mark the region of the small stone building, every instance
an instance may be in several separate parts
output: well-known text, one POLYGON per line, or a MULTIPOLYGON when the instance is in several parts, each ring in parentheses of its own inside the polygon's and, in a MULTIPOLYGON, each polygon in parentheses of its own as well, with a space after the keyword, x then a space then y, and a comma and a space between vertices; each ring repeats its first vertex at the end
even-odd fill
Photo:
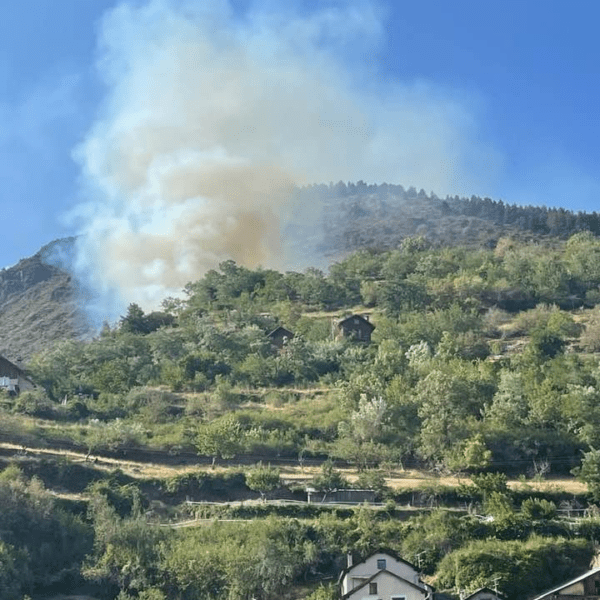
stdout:
POLYGON ((335 322, 336 337, 342 337, 365 343, 370 343, 372 333, 375 327, 370 321, 368 315, 361 315, 355 314, 339 320, 335 322))

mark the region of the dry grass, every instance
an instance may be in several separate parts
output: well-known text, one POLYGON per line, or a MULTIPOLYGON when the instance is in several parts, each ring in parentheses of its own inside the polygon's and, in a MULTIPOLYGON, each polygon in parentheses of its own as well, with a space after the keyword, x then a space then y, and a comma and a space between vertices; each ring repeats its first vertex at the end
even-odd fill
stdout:
MULTIPOLYGON (((76 462, 86 463, 95 468, 108 471, 118 468, 128 475, 138 479, 148 479, 152 478, 165 479, 186 473, 202 471, 214 473, 224 473, 231 469, 242 470, 248 466, 231 464, 224 466, 216 465, 214 469, 207 465, 168 465, 103 457, 95 458, 93 464, 86 460, 84 454, 70 451, 59 451, 40 448, 26 450, 28 454, 68 458, 76 462)), ((386 482, 392 489, 399 490, 426 488, 441 486, 452 487, 469 482, 469 478, 454 476, 439 476, 427 472, 410 469, 403 469, 386 470, 386 482)), ((587 487, 576 479, 564 477, 565 478, 551 478, 544 480, 509 480, 508 485, 512 490, 528 489, 534 491, 563 491, 574 494, 586 492, 587 487)), ((320 471, 320 467, 313 465, 286 465, 279 467, 282 479, 289 484, 300 484, 310 482, 320 471)), ((352 468, 341 468, 342 475, 352 483, 356 481, 359 474, 357 470, 352 468)), ((0 447, 18 452, 22 451, 22 446, 1 442, 0 447)))
MULTIPOLYGON (((456 487, 470 482, 469 477, 449 476, 439 476, 422 471, 410 469, 405 470, 398 469, 386 472, 386 484, 395 490, 426 488, 441 486, 448 487, 456 487)), ((587 492, 587 486, 575 479, 566 477, 535 481, 508 480, 508 486, 513 490, 529 489, 533 491, 555 491, 560 490, 574 494, 587 492)), ((281 467, 281 475, 283 480, 296 484, 307 482, 320 472, 320 468, 315 466, 295 467, 281 467)), ((354 483, 358 477, 357 469, 340 469, 345 478, 354 483)))

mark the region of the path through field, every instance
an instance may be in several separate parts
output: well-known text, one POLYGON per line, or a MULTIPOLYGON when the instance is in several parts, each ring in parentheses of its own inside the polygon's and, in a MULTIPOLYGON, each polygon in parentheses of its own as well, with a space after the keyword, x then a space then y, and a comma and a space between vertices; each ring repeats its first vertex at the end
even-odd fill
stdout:
MULTIPOLYGON (((213 472, 222 472, 233 469, 245 470, 248 465, 238 465, 232 460, 226 466, 216 466, 214 470, 205 464, 169 465, 105 457, 94 457, 86 460, 85 454, 72 451, 38 448, 28 448, 24 450, 21 446, 8 443, 0 443, 0 449, 14 451, 16 455, 43 456, 49 458, 53 457, 85 463, 96 468, 109 471, 118 468, 128 475, 138 479, 161 478, 168 478, 188 472, 206 471, 213 472)), ((438 476, 422 471, 398 468, 386 471, 386 484, 395 490, 427 488, 442 486, 456 487, 462 483, 469 483, 468 477, 446 476, 438 476)), ((563 490, 570 493, 585 493, 587 486, 573 478, 562 477, 539 480, 509 480, 509 486, 513 489, 527 489, 543 491, 563 490)), ((286 482, 299 484, 310 481, 321 469, 317 466, 284 465, 279 467, 282 479, 286 482)), ((358 478, 357 469, 348 468, 340 468, 345 477, 352 482, 358 478)))

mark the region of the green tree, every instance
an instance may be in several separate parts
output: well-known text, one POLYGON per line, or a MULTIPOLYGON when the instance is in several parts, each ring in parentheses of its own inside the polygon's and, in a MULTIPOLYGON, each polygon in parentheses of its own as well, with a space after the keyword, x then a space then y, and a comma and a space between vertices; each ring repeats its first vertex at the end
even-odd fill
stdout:
POLYGON ((570 540, 562 538, 549 538, 533 537, 525 541, 501 541, 493 539, 482 541, 474 541, 448 554, 440 561, 436 573, 438 584, 442 587, 448 589, 472 591, 480 587, 487 586, 497 578, 499 589, 511 600, 529 597, 571 578, 586 569, 592 552, 590 544, 584 540, 570 540))
POLYGON ((356 482, 357 488, 373 490, 378 498, 380 500, 386 496, 391 492, 390 488, 386 483, 385 476, 381 470, 373 469, 368 469, 361 472, 356 482))
POLYGON ((431 574, 442 557, 453 550, 457 549, 467 541, 471 535, 467 522, 459 517, 445 510, 435 510, 430 513, 420 515, 409 521, 401 543, 402 555, 412 561, 418 561, 422 570, 427 574, 431 574))
POLYGON ((417 384, 416 393, 420 405, 418 413, 422 423, 420 434, 420 453, 427 459, 447 463, 451 462, 455 447, 469 437, 469 424, 480 417, 482 406, 481 392, 476 383, 458 374, 449 374, 439 369, 434 369, 417 384))
POLYGON ((461 471, 465 470, 472 471, 478 471, 486 468, 491 464, 492 452, 488 449, 482 434, 477 434, 458 445, 455 453, 451 453, 446 464, 454 471, 461 471))
POLYGON ((242 432, 240 424, 232 415, 227 415, 208 423, 200 425, 196 434, 195 441, 195 445, 199 454, 212 457, 212 462, 213 468, 218 457, 225 459, 233 458, 241 448, 242 432))
POLYGON ((523 373, 519 371, 513 371, 506 369, 501 369, 500 374, 498 388, 493 398, 493 402, 485 407, 485 418, 486 422, 491 424, 495 429, 501 429, 512 430, 522 427, 526 420, 528 412, 527 392, 525 386, 523 373))
POLYGON ((554 519, 557 515, 557 508, 555 503, 546 499, 532 498, 528 498, 521 503, 521 512, 524 517, 530 521, 537 520, 549 520, 554 519))
POLYGON ((579 466, 571 471, 583 482, 588 486, 588 491, 595 502, 600 502, 600 450, 592 448, 589 451, 584 453, 580 468, 579 466))
POLYGON ((472 475, 471 479, 473 483, 474 489, 478 495, 482 498, 484 502, 494 493, 506 495, 509 491, 507 483, 507 478, 506 474, 498 472, 493 473, 484 473, 476 475, 472 475))
POLYGON ((254 491, 259 491, 261 498, 265 502, 267 493, 277 489, 281 484, 280 474, 279 470, 269 465, 265 466, 260 462, 246 473, 245 479, 247 487, 254 491))
POLYGON ((22 600, 24 590, 31 590, 31 585, 29 579, 31 575, 25 550, 20 551, 0 540, 0 597, 7 600, 22 600))
POLYGON ((145 334, 149 332, 148 326, 145 314, 141 307, 133 302, 128 308, 127 314, 120 319, 120 330, 124 332, 138 334, 145 334))
POLYGON ((511 500, 508 494, 495 491, 492 491, 485 499, 483 508, 485 513, 493 517, 497 520, 504 520, 508 519, 514 515, 514 512, 511 500))
POLYGON ((51 585, 60 585, 78 571, 85 556, 92 548, 92 531, 81 520, 66 512, 59 507, 54 496, 47 491, 39 479, 33 478, 29 481, 15 469, 3 471, 0 481, 0 573, 0 597, 20 600, 23 593, 51 585))
POLYGON ((134 508, 131 516, 126 518, 119 517, 115 510, 108 502, 104 496, 98 494, 92 497, 89 509, 94 525, 94 552, 89 557, 82 571, 86 578, 109 588, 135 592, 146 590, 154 585, 158 563, 160 542, 164 539, 166 533, 162 529, 148 524, 138 508, 134 508))
POLYGON ((325 496, 335 490, 340 489, 347 488, 349 484, 346 478, 344 478, 341 472, 335 468, 333 461, 327 460, 322 464, 320 473, 314 477, 310 485, 318 491, 324 492, 325 496))

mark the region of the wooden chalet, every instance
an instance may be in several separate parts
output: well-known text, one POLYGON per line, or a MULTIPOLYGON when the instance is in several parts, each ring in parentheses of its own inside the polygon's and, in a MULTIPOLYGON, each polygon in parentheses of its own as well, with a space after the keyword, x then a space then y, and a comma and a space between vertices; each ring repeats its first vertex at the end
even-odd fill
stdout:
POLYGON ((288 342, 294 338, 294 333, 281 326, 266 335, 269 338, 272 345, 280 349, 282 349, 288 342))
POLYGON ((354 314, 335 322, 336 333, 336 337, 348 338, 358 342, 362 342, 367 344, 371 342, 371 336, 375 327, 370 321, 368 315, 362 315, 354 314))

